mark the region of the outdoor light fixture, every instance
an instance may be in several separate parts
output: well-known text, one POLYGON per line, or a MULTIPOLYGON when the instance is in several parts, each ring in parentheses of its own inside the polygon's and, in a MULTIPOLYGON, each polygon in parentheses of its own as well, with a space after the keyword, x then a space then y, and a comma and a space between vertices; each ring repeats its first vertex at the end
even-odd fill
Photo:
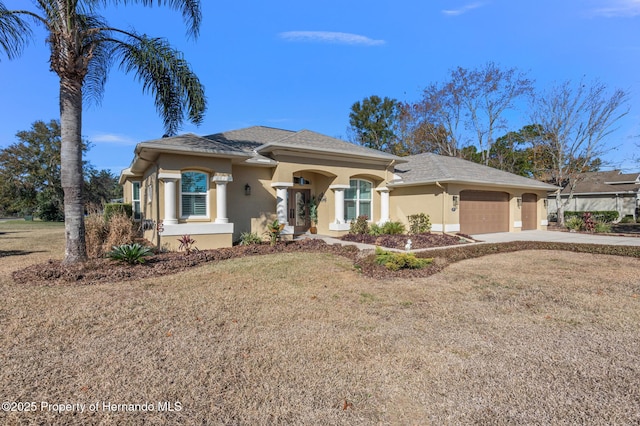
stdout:
POLYGON ((458 207, 459 201, 459 196, 457 195, 453 195, 453 197, 452 201, 453 207, 458 207))
POLYGON ((518 197, 516 198, 517 206, 520 208, 522 205, 522 198, 520 197, 518 197))
POLYGON ((546 199, 543 200, 544 206, 546 208, 548 208, 548 200, 546 199))
POLYGON ((247 183, 244 187, 245 195, 247 196, 251 195, 251 186, 247 183))

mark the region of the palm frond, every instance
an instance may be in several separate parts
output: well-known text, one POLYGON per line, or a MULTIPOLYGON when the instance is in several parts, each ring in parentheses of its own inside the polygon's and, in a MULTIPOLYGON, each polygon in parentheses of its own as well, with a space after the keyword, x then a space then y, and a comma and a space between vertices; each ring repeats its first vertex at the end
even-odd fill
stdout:
POLYGON ((174 10, 178 10, 180 11, 187 26, 188 32, 191 36, 196 37, 199 35, 199 31, 202 19, 202 15, 200 5, 200 0, 85 0, 84 2, 95 6, 99 4, 106 5, 110 3, 115 5, 120 4, 140 4, 144 6, 150 7, 155 5, 160 6, 167 6, 174 10))
POLYGON ((19 56, 30 40, 32 35, 31 29, 29 25, 21 16, 21 11, 16 11, 8 10, 3 3, 0 3, 0 49, 6 53, 9 60, 14 59, 19 56))
POLYGON ((165 130, 168 135, 175 135, 185 120, 185 111, 189 121, 198 124, 202 122, 206 108, 206 101, 204 93, 204 88, 181 53, 172 48, 165 39, 157 38, 151 38, 144 35, 132 34, 128 42, 117 42, 113 53, 120 58, 120 67, 125 73, 134 72, 137 78, 143 85, 143 93, 151 92, 155 97, 156 108, 163 118, 165 130))

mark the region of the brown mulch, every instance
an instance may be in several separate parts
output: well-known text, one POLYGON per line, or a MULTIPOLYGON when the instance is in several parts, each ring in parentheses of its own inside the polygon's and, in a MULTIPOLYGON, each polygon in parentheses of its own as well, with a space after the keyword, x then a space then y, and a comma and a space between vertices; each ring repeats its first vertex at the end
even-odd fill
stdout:
POLYGON ((348 234, 340 238, 344 241, 363 243, 387 248, 404 249, 409 239, 411 240, 411 246, 412 250, 430 248, 436 247, 453 246, 466 243, 465 239, 471 239, 471 237, 461 234, 460 237, 446 234, 442 234, 422 233, 423 234, 405 235, 387 235, 375 236, 367 234, 348 234))
MULTIPOLYGON (((393 271, 375 263, 373 254, 368 251, 360 251, 356 246, 350 245, 329 244, 317 239, 306 239, 288 242, 280 242, 274 246, 262 244, 198 251, 188 254, 172 252, 155 254, 143 264, 133 265, 118 263, 106 258, 94 259, 79 265, 64 265, 59 261, 51 260, 46 264, 33 265, 13 273, 14 281, 19 284, 44 285, 66 284, 83 285, 111 282, 129 281, 178 273, 192 267, 204 264, 233 258, 280 253, 306 253, 317 252, 330 253, 351 259, 354 263, 354 269, 366 276, 377 279, 408 278, 417 278, 433 275, 452 263, 481 256, 525 250, 558 250, 597 254, 626 256, 640 258, 640 247, 519 241, 499 244, 459 244, 415 253, 417 257, 434 259, 429 266, 422 269, 405 269, 393 271)), ((397 235, 398 244, 406 242, 407 235, 397 235)))

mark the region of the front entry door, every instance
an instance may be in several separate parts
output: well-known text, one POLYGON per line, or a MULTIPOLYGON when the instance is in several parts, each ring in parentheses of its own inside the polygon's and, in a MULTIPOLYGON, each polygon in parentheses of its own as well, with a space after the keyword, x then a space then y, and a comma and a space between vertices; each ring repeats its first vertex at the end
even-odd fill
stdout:
POLYGON ((309 229, 310 225, 309 209, 310 193, 310 189, 290 189, 288 195, 289 202, 288 208, 289 212, 288 219, 289 225, 294 226, 294 234, 300 234, 304 233, 309 229))

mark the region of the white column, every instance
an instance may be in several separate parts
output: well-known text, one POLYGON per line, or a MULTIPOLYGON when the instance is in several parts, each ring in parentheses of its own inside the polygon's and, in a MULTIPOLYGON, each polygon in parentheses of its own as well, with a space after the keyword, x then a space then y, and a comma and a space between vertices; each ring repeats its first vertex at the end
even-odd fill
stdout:
POLYGON ((163 223, 169 225, 178 223, 177 212, 176 182, 180 180, 181 176, 180 174, 170 173, 160 173, 158 178, 164 182, 164 214, 163 223))
POLYGON ((376 188, 376 191, 380 192, 381 200, 380 213, 380 217, 379 224, 383 224, 390 221, 390 205, 389 207, 390 199, 390 189, 386 187, 376 188))
POLYGON ((288 215, 287 213, 288 207, 287 197, 288 193, 288 188, 293 187, 293 183, 281 182, 276 182, 271 184, 272 187, 276 189, 276 202, 277 200, 276 209, 276 213, 279 224, 283 224, 288 225, 288 215))
POLYGON ((345 224, 344 197, 344 191, 350 187, 349 185, 331 185, 330 187, 334 192, 334 197, 335 201, 334 208, 335 218, 333 224, 345 224))
POLYGON ((228 223, 229 221, 227 215, 227 184, 233 180, 231 175, 216 175, 211 179, 216 185, 216 214, 215 223, 228 223))

